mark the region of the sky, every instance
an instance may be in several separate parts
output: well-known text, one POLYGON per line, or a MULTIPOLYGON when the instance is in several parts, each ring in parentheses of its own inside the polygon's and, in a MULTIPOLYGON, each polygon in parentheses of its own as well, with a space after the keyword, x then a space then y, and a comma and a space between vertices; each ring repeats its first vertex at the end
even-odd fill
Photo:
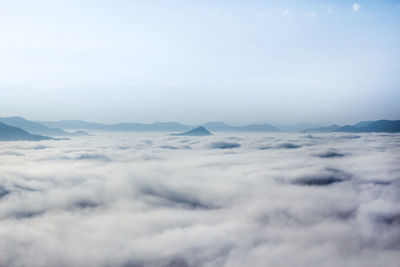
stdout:
POLYGON ((177 121, 185 123, 202 123, 208 121, 224 121, 234 123, 276 122, 289 124, 301 122, 347 124, 362 120, 400 119, 400 1, 284 1, 150 1, 74 1, 8 1, 0 0, 0 116, 23 116, 29 119, 46 120, 77 119, 110 123, 125 121, 145 122, 164 121, 177 121))

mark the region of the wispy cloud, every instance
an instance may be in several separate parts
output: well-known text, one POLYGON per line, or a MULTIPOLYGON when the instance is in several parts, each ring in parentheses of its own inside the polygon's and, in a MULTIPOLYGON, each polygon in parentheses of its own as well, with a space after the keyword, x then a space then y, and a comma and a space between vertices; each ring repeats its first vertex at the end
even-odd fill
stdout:
POLYGON ((354 11, 357 12, 361 9, 361 5, 357 3, 354 3, 353 6, 352 5, 354 11))
POLYGON ((286 16, 290 14, 290 10, 286 9, 285 8, 282 12, 282 15, 286 16))

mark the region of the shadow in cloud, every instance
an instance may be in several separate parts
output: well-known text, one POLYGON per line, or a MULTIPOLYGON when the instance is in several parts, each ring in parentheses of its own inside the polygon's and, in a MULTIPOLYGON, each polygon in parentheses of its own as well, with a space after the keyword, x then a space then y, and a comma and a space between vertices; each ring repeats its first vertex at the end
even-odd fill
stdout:
POLYGON ((188 195, 165 188, 156 188, 148 186, 144 186, 141 191, 142 194, 157 198, 159 200, 156 204, 162 205, 173 206, 189 209, 211 209, 215 207, 209 205, 204 203, 190 195, 188 195))
POLYGON ((358 210, 358 207, 349 207, 351 208, 341 210, 334 212, 335 217, 341 220, 347 220, 355 218, 358 210))
POLYGON ((393 183, 392 181, 378 180, 373 180, 365 182, 367 183, 380 186, 388 186, 392 184, 393 183))
POLYGON ((110 161, 110 157, 109 159, 107 156, 100 154, 82 154, 80 155, 75 159, 80 160, 95 160, 106 161, 110 161))
POLYGON ((0 186, 0 199, 11 193, 11 191, 7 189, 3 186, 0 186))
POLYGON ((283 143, 278 145, 277 144, 276 148, 293 149, 299 148, 301 147, 300 145, 296 145, 292 143, 283 143))
POLYGON ((175 258, 174 258, 171 260, 165 265, 163 266, 168 267, 190 267, 190 266, 187 260, 183 258, 179 257, 175 258))
POLYGON ((89 209, 96 208, 100 206, 100 204, 88 199, 83 199, 81 200, 75 201, 72 206, 80 209, 89 209))
POLYGON ((25 154, 13 151, 4 151, 6 152, 1 152, 0 155, 15 156, 25 156, 25 154))
POLYGON ((159 147, 165 149, 173 150, 192 149, 192 147, 187 145, 185 146, 178 147, 174 146, 164 145, 159 147))
POLYGON ((178 150, 178 147, 174 146, 162 145, 164 146, 160 146, 160 148, 172 150, 178 150))
POLYGON ((45 211, 41 210, 33 211, 35 210, 28 211, 28 210, 26 211, 19 211, 15 213, 13 213, 11 217, 15 218, 16 219, 30 219, 41 215, 45 213, 45 211))
POLYGON ((319 154, 314 154, 315 157, 326 158, 335 158, 344 157, 344 154, 334 151, 325 151, 327 152, 317 153, 319 154))
POLYGON ((228 149, 237 148, 241 146, 239 143, 230 142, 220 141, 218 142, 212 142, 210 146, 214 149, 228 149))
POLYGON ((122 265, 120 266, 127 267, 141 267, 149 266, 170 267, 194 267, 198 265, 192 265, 188 263, 188 260, 182 257, 174 257, 171 259, 156 259, 143 261, 137 260, 129 260, 122 265))
POLYGON ((394 213, 390 214, 381 214, 376 216, 375 220, 379 223, 385 224, 388 225, 396 225, 400 226, 400 213, 394 213))
POLYGON ((144 263, 130 260, 121 266, 126 267, 145 267, 145 264, 144 263))
POLYGON ((41 145, 37 145, 31 148, 35 150, 41 150, 49 148, 47 147, 49 146, 41 145))
POLYGON ((33 192, 38 191, 40 190, 34 188, 18 184, 14 183, 13 186, 14 188, 19 189, 25 191, 33 192))
POLYGON ((343 221, 350 220, 355 218, 358 210, 358 206, 351 206, 347 207, 339 207, 341 208, 332 207, 329 209, 316 210, 312 211, 312 216, 306 216, 293 211, 288 208, 279 208, 258 217, 258 222, 264 225, 269 224, 281 225, 283 224, 295 226, 303 226, 312 225, 327 220, 338 220, 343 221))
POLYGON ((344 135, 342 136, 338 136, 339 139, 357 139, 361 138, 361 136, 355 135, 344 135))
POLYGON ((307 186, 327 186, 336 183, 342 182, 347 180, 351 178, 351 175, 341 170, 340 170, 333 168, 328 168, 327 167, 326 172, 319 174, 315 174, 303 176, 294 180, 292 184, 307 186))
POLYGON ((309 134, 305 136, 306 138, 313 139, 323 139, 323 138, 319 136, 316 136, 309 134))

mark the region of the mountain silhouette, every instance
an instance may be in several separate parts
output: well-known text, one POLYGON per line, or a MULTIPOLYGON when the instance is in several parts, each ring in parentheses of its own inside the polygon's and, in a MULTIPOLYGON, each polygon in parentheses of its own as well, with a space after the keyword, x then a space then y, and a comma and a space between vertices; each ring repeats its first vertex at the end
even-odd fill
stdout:
POLYGON ((380 132, 395 133, 400 132, 400 120, 380 120, 376 121, 363 121, 353 125, 346 125, 341 127, 335 124, 327 127, 323 127, 319 128, 309 129, 302 131, 303 132, 311 133, 336 132, 359 133, 370 132, 380 132))
POLYGON ((137 123, 128 123, 108 124, 96 123, 79 120, 65 120, 61 121, 53 122, 49 121, 45 121, 39 122, 49 127, 58 127, 66 129, 84 129, 102 131, 185 131, 193 128, 190 126, 175 122, 156 122, 151 124, 137 123))
POLYGON ((306 129, 300 132, 305 133, 324 133, 331 132, 335 131, 340 128, 340 126, 336 124, 332 124, 332 125, 326 127, 322 127, 316 128, 306 129))
POLYGON ((355 127, 359 128, 367 126, 367 125, 372 123, 375 121, 361 121, 356 124, 352 126, 355 127))
POLYGON ((209 136, 213 134, 207 130, 207 129, 202 126, 200 126, 198 127, 193 129, 182 133, 176 133, 171 135, 178 136, 209 136))
POLYGON ((191 127, 180 123, 172 122, 156 122, 151 124, 133 123, 122 123, 110 125, 107 126, 107 129, 111 131, 184 131, 190 129, 191 127))
POLYGON ((35 134, 54 136, 67 136, 76 135, 74 136, 81 135, 87 135, 88 133, 82 131, 82 132, 69 133, 59 128, 50 128, 38 122, 31 121, 21 117, 15 116, 13 117, 6 117, 0 118, 0 122, 4 123, 10 126, 14 126, 15 127, 20 128, 28 132, 35 134))
MULTIPOLYGON (((393 121, 387 120, 377 120, 379 121, 374 121, 363 125, 366 125, 364 126, 358 127, 354 125, 355 126, 350 126, 348 125, 341 127, 335 131, 340 132, 382 132, 393 133, 400 132, 400 120, 393 121)), ((360 123, 359 123, 355 125, 360 125, 360 123)))
MULTIPOLYGON (((65 120, 55 122, 45 121, 40 123, 48 127, 57 127, 65 129, 87 129, 103 131, 167 131, 171 132, 176 131, 187 131, 195 127, 183 124, 175 122, 156 122, 151 124, 135 123, 104 124, 100 123, 96 123, 78 120, 65 120)), ((310 128, 300 131, 304 133, 354 132, 400 132, 398 128, 398 121, 382 120, 377 121, 362 121, 354 125, 338 126, 340 125, 335 124, 325 127, 310 128)), ((233 126, 223 122, 208 122, 200 125, 213 132, 278 132, 282 130, 269 124, 253 124, 238 126, 233 126)), ((307 126, 306 122, 305 123, 292 126, 282 126, 284 131, 296 131, 307 126)), ((310 123, 308 126, 312 126, 310 123)))
POLYGON ((234 132, 279 132, 280 130, 273 126, 269 124, 252 124, 241 126, 232 126, 227 124, 223 122, 208 122, 202 125, 203 126, 212 131, 234 132))
MULTIPOLYGON (((83 129, 105 131, 187 131, 193 128, 193 126, 175 122, 157 122, 149 124, 137 123, 127 123, 109 124, 95 123, 78 120, 65 120, 63 121, 54 122, 46 121, 39 122, 49 127, 59 127, 65 129, 83 129)), ((240 132, 276 132, 281 130, 269 124, 253 124, 241 126, 232 126, 222 122, 207 122, 201 126, 203 126, 211 131, 240 132)))
POLYGON ((89 122, 81 120, 63 120, 59 121, 36 121, 39 123, 48 127, 52 128, 73 129, 77 130, 81 129, 94 130, 107 130, 108 125, 100 123, 89 122))
POLYGON ((92 136, 92 134, 90 134, 82 130, 77 130, 79 131, 76 131, 70 134, 70 135, 77 136, 92 136))
POLYGON ((301 122, 303 123, 289 124, 284 124, 272 123, 271 125, 280 130, 284 132, 301 132, 308 129, 320 128, 324 126, 323 125, 311 123, 307 123, 301 122))
POLYGON ((8 125, 1 122, 0 123, 0 141, 33 141, 48 140, 53 139, 53 138, 36 134, 32 134, 24 130, 17 127, 11 126, 8 125))

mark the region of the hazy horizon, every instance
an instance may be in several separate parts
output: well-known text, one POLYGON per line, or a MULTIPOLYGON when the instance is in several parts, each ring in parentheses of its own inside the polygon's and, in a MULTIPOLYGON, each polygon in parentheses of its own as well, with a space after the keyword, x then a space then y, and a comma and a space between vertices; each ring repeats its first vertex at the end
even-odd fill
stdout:
POLYGON ((351 124, 363 120, 398 119, 400 112, 400 51, 400 5, 398 1, 291 1, 267 2, 254 0, 245 2, 217 1, 188 2, 183 1, 56 1, 0 1, 0 30, 2 34, 0 45, 0 116, 18 115, 36 120, 53 120, 76 119, 108 123, 129 122, 176 121, 189 124, 197 124, 207 121, 224 121, 236 124, 270 122, 289 124, 304 122, 323 124, 351 124))
MULTIPOLYGON (((228 124, 234 126, 241 126, 255 124, 268 124, 279 127, 280 126, 292 126, 304 124, 327 126, 334 124, 343 125, 341 126, 348 125, 353 125, 359 122, 366 121, 389 120, 385 118, 360 120, 354 121, 350 123, 326 122, 320 122, 322 123, 314 122, 302 121, 291 123, 285 123, 266 120, 256 121, 236 122, 220 120, 216 120, 202 121, 198 123, 194 123, 170 120, 168 121, 162 121, 158 120, 152 121, 112 121, 108 122, 100 121, 93 121, 81 119, 64 119, 46 120, 42 120, 34 118, 17 115, 3 116, 2 117, 0 113, 0 118, 6 118, 19 117, 30 121, 37 122, 49 122, 72 121, 83 121, 92 123, 96 123, 108 125, 123 123, 138 123, 142 124, 165 123, 180 123, 189 126, 194 126, 192 127, 200 126, 206 123, 213 122, 220 122, 228 124)), ((396 120, 400 120, 400 116, 393 119, 396 120)))

